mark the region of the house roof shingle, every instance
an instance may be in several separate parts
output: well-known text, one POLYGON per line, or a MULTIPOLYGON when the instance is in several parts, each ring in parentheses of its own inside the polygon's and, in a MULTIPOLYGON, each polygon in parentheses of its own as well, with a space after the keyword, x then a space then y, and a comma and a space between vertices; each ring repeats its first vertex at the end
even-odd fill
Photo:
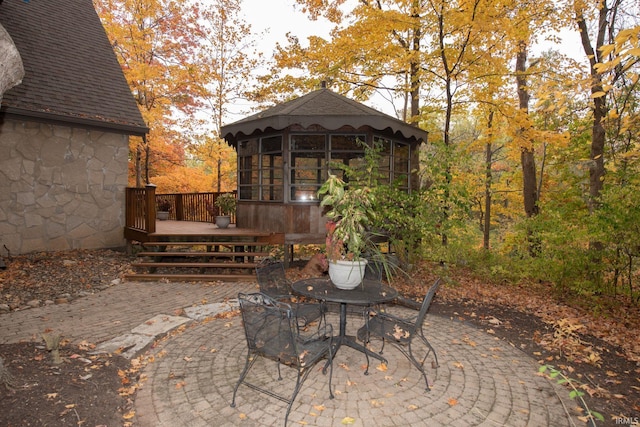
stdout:
POLYGON ((0 6, 0 22, 9 33, 21 55, 25 71, 23 82, 4 93, 0 111, 9 114, 110 129, 130 134, 144 135, 148 130, 132 94, 91 0, 66 0, 44 1, 5 0, 0 6))
POLYGON ((309 93, 303 96, 275 106, 241 120, 222 127, 221 134, 225 139, 237 140, 240 134, 248 136, 257 131, 263 131, 268 128, 280 130, 296 123, 307 129, 313 125, 319 125, 328 130, 335 130, 345 126, 351 126, 357 129, 363 126, 369 126, 378 131, 389 130, 394 134, 399 133, 406 139, 413 139, 426 142, 427 138, 427 132, 393 117, 324 88, 309 93))

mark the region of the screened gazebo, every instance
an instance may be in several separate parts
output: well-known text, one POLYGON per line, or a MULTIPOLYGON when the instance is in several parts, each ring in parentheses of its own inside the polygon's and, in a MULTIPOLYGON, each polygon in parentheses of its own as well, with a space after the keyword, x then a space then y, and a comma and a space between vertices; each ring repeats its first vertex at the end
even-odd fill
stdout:
MULTIPOLYGON (((364 150, 361 141, 371 145, 374 141, 382 144, 379 168, 384 181, 399 182, 407 192, 417 188, 418 146, 427 141, 427 132, 324 88, 221 127, 222 137, 238 151, 238 188, 237 227, 257 229, 284 234, 286 245, 305 243, 324 243, 325 223, 316 193, 328 175, 330 165, 338 162, 356 168, 364 162, 364 150)), ((332 173, 340 173, 339 169, 331 168, 332 173)))

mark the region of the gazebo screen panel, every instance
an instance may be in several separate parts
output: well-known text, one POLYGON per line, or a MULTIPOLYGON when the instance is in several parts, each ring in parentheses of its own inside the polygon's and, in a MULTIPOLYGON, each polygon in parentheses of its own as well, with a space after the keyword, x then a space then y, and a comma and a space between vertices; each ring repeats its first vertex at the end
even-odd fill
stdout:
MULTIPOLYGON (((354 170, 358 170, 365 166, 364 155, 365 151, 362 143, 366 141, 366 135, 360 134, 332 134, 330 137, 330 155, 331 163, 340 163, 354 170)), ((339 176, 346 181, 349 181, 341 169, 331 167, 333 173, 339 176)))
POLYGON ((393 180, 400 185, 401 188, 409 190, 410 186, 409 182, 410 172, 410 146, 406 144, 395 142, 393 146, 393 180))
POLYGON ((389 139, 377 136, 375 136, 374 141, 375 147, 379 150, 378 155, 379 155, 378 164, 379 184, 389 184, 391 181, 392 159, 392 150, 393 142, 389 139))
POLYGON ((291 201, 315 201, 317 198, 317 191, 326 178, 325 166, 327 157, 327 152, 326 135, 324 134, 295 134, 291 135, 290 148, 291 146, 290 157, 291 172, 290 179, 290 197, 291 201))
POLYGON ((238 145, 239 182, 239 197, 241 200, 284 201, 284 163, 282 139, 282 135, 273 135, 271 136, 241 141, 238 145))
POLYGON ((257 195, 257 187, 260 161, 258 145, 258 139, 242 141, 238 144, 238 175, 239 179, 238 188, 238 195, 241 200, 253 200, 257 195))
POLYGON ((283 157, 282 136, 279 135, 260 139, 260 164, 261 200, 266 201, 284 201, 284 166, 283 157))
MULTIPOLYGON (((285 201, 302 202, 317 201, 317 191, 327 177, 329 164, 337 162, 356 170, 365 166, 364 150, 360 141, 366 141, 366 134, 360 134, 315 132, 313 133, 294 133, 290 135, 289 148, 289 168, 285 170, 284 148, 282 135, 272 135, 240 141, 238 145, 239 193, 241 200, 267 201, 281 202, 285 201), (284 189, 287 175, 289 180, 289 189, 284 189)), ((384 184, 395 182, 408 191, 411 185, 411 148, 410 144, 374 134, 374 141, 380 144, 378 165, 379 183, 384 184)), ((332 167, 331 171, 346 180, 343 171, 332 167)))

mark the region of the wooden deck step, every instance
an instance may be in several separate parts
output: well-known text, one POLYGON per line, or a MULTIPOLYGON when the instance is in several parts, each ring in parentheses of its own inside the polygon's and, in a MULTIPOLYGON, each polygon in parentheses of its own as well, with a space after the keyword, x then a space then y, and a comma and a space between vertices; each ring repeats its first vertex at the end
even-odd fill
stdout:
POLYGON ((140 252, 136 255, 139 257, 151 257, 155 258, 166 257, 269 257, 269 252, 254 252, 232 251, 219 251, 203 252, 193 251, 187 252, 175 251, 171 252, 159 251, 150 251, 148 252, 140 252))
POLYGON ((162 280, 175 281, 193 281, 198 282, 205 281, 209 282, 214 281, 247 281, 252 282, 256 281, 256 276, 247 274, 173 274, 151 273, 138 273, 136 274, 126 274, 124 279, 135 281, 158 281, 162 280))
POLYGON ((152 240, 141 243, 141 251, 137 253, 137 262, 132 263, 133 271, 124 277, 129 280, 150 281, 168 280, 176 281, 256 281, 255 270, 259 260, 270 256, 270 248, 274 243, 273 235, 260 233, 243 233, 239 230, 232 230, 222 235, 211 235, 185 234, 165 236, 154 235, 152 240))
POLYGON ((217 268, 240 269, 254 269, 259 264, 246 262, 240 263, 235 263, 195 262, 137 262, 131 264, 132 267, 149 268, 217 268))
POLYGON ((154 247, 177 246, 250 246, 254 246, 258 247, 265 246, 272 246, 270 243, 260 242, 249 240, 230 240, 224 241, 170 241, 146 242, 142 244, 145 247, 154 247))

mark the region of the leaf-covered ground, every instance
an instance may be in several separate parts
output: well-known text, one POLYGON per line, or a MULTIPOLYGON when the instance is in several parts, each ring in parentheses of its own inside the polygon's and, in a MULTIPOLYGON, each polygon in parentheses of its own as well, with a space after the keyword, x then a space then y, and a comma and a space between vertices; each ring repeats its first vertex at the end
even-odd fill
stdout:
MULTIPOLYGON (((432 313, 456 318, 473 324, 489 333, 507 341, 543 364, 553 365, 575 380, 574 384, 584 393, 588 408, 602 414, 605 420, 596 425, 618 425, 640 417, 640 310, 623 299, 614 300, 599 300, 599 314, 595 317, 585 301, 575 300, 570 303, 558 301, 549 286, 544 284, 508 285, 490 284, 475 278, 470 271, 450 269, 445 271, 436 266, 426 265, 412 273, 412 278, 395 282, 394 286, 407 296, 422 297, 437 275, 445 276, 447 282, 440 290, 432 307, 432 313)), ((51 365, 51 355, 42 343, 0 345, 0 352, 14 388, 9 390, 0 383, 0 426, 105 426, 131 425, 127 416, 133 407, 134 394, 129 393, 130 376, 135 374, 128 361, 118 356, 90 356, 91 342, 76 346, 63 342, 61 347, 62 365, 51 365)), ((128 269, 131 258, 121 253, 110 251, 73 251, 61 253, 41 253, 15 257, 7 261, 7 269, 0 271, 0 301, 8 311, 50 301, 78 298, 89 292, 98 292, 128 269)), ((301 272, 292 268, 287 274, 293 279, 301 272)))
POLYGON ((124 416, 131 410, 132 401, 120 394, 123 379, 122 374, 127 369, 129 361, 119 356, 102 355, 98 356, 86 354, 88 348, 74 347, 64 344, 59 352, 64 362, 58 365, 51 363, 51 356, 43 344, 22 343, 0 345, 0 355, 5 361, 6 368, 12 377, 12 387, 6 388, 0 384, 0 425, 8 426, 123 426, 124 416))

